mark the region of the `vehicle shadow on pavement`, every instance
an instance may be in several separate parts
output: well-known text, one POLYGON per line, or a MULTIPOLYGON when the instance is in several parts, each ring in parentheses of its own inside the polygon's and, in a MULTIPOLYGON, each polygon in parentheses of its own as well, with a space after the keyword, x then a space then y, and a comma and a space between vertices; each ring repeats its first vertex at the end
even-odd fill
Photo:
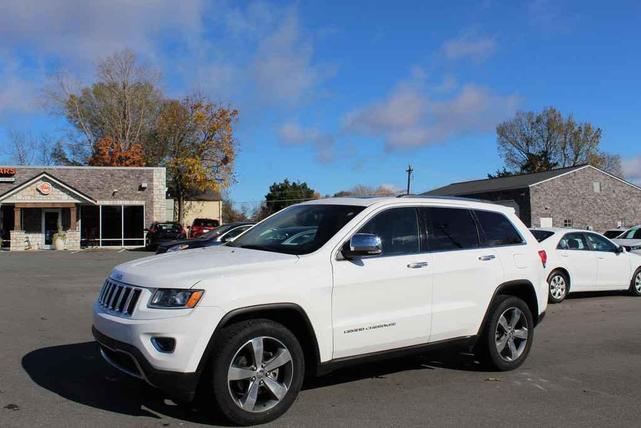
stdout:
POLYGON ((165 416, 186 421, 205 424, 227 425, 221 416, 214 414, 212 410, 201 411, 189 405, 177 405, 164 397, 161 392, 143 382, 121 373, 102 360, 95 341, 43 348, 33 351, 25 355, 22 360, 22 367, 36 384, 69 400, 85 405, 104 410, 132 416, 143 416, 161 420, 165 416))
POLYGON ((366 379, 384 378, 389 375, 399 372, 423 370, 448 369, 462 371, 485 371, 471 355, 451 350, 447 351, 432 351, 416 355, 356 365, 348 368, 343 368, 321 377, 306 379, 303 390, 313 389, 366 379))

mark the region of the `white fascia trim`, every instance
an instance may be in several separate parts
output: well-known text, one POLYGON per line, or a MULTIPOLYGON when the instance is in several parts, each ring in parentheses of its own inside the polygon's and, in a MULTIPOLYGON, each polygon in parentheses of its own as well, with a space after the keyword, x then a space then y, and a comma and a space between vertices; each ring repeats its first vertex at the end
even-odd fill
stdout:
POLYGON ((562 174, 534 183, 529 185, 530 188, 546 182, 551 181, 564 176, 568 175, 586 168, 590 166, 589 165, 585 165, 585 166, 575 169, 572 170, 562 174))
POLYGON ((591 168, 601 173, 622 183, 641 191, 641 187, 635 185, 621 178, 607 172, 591 165, 587 165, 545 180, 529 185, 530 188, 549 181, 553 180, 578 171, 582 170, 586 168, 591 168))
MULTIPOLYGON (((67 185, 63 183, 51 175, 45 172, 39 174, 31 179, 11 190, 0 197, 0 201, 4 200, 16 193, 24 189, 35 182, 44 177, 50 180, 59 186, 65 189, 91 204, 95 204, 96 202, 67 185)), ((23 201, 26 203, 31 201, 23 201)), ((39 202, 38 200, 33 202, 39 202)), ((51 200, 46 202, 52 202, 51 200)), ((67 202, 72 202, 70 201, 64 201, 67 202)))

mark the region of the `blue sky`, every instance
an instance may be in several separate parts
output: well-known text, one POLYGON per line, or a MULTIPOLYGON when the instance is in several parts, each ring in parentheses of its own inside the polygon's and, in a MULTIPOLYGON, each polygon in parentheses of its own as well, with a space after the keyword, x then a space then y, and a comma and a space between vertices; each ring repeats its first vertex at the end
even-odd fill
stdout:
POLYGON ((286 178, 305 181, 325 195, 359 184, 404 187, 407 163, 414 166, 413 190, 422 191, 454 181, 478 178, 503 166, 496 150, 495 125, 520 110, 539 110, 551 104, 580 121, 589 121, 603 129, 602 149, 622 155, 627 178, 641 181, 641 3, 634 1, 599 2, 581 1, 480 2, 376 1, 180 1, 95 1, 19 2, 0 0, 0 151, 0 162, 8 163, 7 144, 9 130, 63 136, 66 123, 48 112, 42 101, 44 89, 54 73, 68 72, 81 82, 91 82, 95 61, 127 47, 161 72, 163 89, 173 97, 196 90, 241 109, 237 132, 240 150, 237 165, 237 182, 229 191, 236 203, 261 201, 271 183, 286 178))

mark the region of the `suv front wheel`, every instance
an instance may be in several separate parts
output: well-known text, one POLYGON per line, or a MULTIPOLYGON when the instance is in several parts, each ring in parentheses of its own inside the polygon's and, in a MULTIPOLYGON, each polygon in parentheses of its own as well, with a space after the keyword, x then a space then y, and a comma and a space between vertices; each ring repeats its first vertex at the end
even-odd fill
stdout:
POLYGON ((213 357, 212 364, 212 382, 214 397, 219 409, 231 422, 241 425, 252 425, 265 423, 273 420, 285 413, 295 400, 303 382, 305 368, 303 351, 295 335, 281 324, 265 319, 259 319, 240 322, 225 328, 216 342, 220 344, 213 357))
POLYGON ((487 323, 477 345, 478 356, 485 365, 492 369, 504 371, 516 369, 525 361, 530 350, 533 338, 534 323, 532 314, 527 304, 520 298, 513 296, 501 295, 496 298, 492 305, 487 323))

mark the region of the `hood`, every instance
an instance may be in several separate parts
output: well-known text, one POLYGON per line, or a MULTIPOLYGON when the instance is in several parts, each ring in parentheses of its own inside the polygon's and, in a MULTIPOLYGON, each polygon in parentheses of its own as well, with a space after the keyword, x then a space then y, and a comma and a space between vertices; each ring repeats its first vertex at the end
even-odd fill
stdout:
POLYGON ((147 257, 128 262, 117 266, 112 270, 110 277, 115 280, 138 286, 154 288, 190 288, 204 279, 216 276, 229 275, 241 269, 245 272, 252 269, 280 268, 298 261, 298 256, 293 255, 234 247, 219 246, 193 249, 147 257))
POLYGON ((186 239, 181 239, 179 240, 174 240, 162 241, 159 243, 159 247, 169 248, 170 247, 181 244, 188 244, 194 241, 192 238, 192 240, 186 239))

